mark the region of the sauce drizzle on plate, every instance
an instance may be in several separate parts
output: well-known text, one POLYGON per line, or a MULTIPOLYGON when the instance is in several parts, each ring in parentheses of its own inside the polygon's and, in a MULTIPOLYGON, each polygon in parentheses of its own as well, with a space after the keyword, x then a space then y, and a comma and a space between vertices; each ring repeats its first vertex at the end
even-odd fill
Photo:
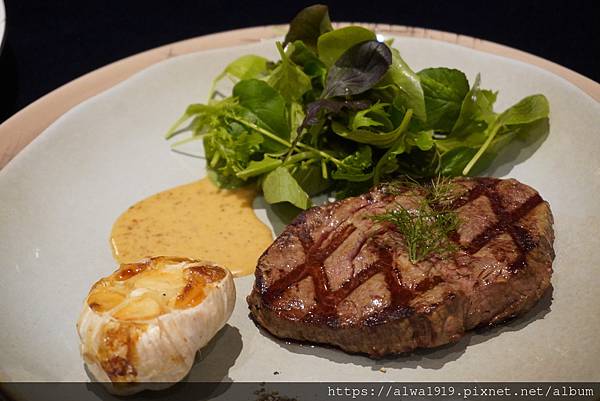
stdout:
POLYGON ((229 268, 235 276, 253 274, 258 258, 273 240, 271 230, 257 218, 252 207, 252 202, 257 192, 251 189, 220 190, 207 177, 202 180, 179 186, 153 195, 133 205, 120 216, 113 225, 110 241, 115 259, 120 263, 131 263, 147 257, 156 256, 174 256, 213 261, 218 264, 229 268))

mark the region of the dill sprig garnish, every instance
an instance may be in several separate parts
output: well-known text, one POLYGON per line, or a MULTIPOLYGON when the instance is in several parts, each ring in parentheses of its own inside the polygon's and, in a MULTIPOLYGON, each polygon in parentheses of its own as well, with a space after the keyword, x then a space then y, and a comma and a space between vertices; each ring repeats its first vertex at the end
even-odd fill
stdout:
POLYGON ((430 206, 438 210, 447 209, 458 194, 457 186, 449 177, 443 177, 438 175, 437 178, 431 179, 430 184, 426 186, 426 193, 427 191, 426 199, 430 206))
POLYGON ((456 244, 449 239, 449 234, 455 231, 460 223, 457 213, 447 207, 451 202, 456 193, 454 184, 448 179, 439 177, 427 185, 422 185, 412 181, 402 182, 398 185, 405 189, 404 193, 410 192, 417 196, 422 197, 418 207, 409 209, 397 202, 391 210, 379 215, 371 216, 374 221, 393 223, 398 232, 404 237, 409 259, 413 263, 421 261, 431 254, 442 256, 457 250, 456 244))

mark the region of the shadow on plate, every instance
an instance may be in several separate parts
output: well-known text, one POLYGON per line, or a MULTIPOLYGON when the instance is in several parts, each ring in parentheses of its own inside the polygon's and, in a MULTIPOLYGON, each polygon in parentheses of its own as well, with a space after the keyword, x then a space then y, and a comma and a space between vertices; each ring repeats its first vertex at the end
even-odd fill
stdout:
MULTIPOLYGON (((230 369, 234 364, 242 349, 242 342, 241 335, 238 329, 227 324, 215 336, 196 356, 194 363, 188 375, 180 382, 164 390, 154 391, 145 391, 126 397, 128 401, 147 400, 201 400, 214 398, 224 393, 231 386, 232 380, 228 375, 230 369)), ((106 401, 113 401, 122 400, 123 398, 109 393, 103 385, 97 382, 87 383, 87 389, 100 399, 106 401)), ((86 367, 86 372, 92 381, 93 379, 86 367)))
POLYGON ((485 342, 504 333, 520 330, 532 322, 543 318, 550 312, 553 295, 553 288, 551 287, 533 308, 522 316, 515 318, 497 326, 480 328, 470 331, 456 343, 429 349, 419 349, 409 354, 375 360, 362 355, 352 355, 330 346, 291 341, 283 341, 274 337, 261 327, 260 333, 271 339, 281 347, 293 353, 309 355, 329 360, 336 363, 345 364, 351 364, 371 368, 374 372, 382 368, 401 369, 440 369, 447 363, 459 359, 461 355, 465 353, 467 347, 485 342))

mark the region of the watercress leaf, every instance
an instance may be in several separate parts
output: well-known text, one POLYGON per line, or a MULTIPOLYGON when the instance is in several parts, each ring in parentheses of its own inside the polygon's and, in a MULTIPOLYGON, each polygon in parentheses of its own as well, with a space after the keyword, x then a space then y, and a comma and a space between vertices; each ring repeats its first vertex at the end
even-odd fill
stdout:
POLYGON ((293 176, 301 187, 310 197, 321 193, 331 186, 330 180, 323 178, 320 164, 301 162, 297 167, 292 174, 293 176))
POLYGON ((412 71, 402 58, 398 50, 394 48, 391 49, 392 57, 392 62, 387 72, 377 87, 383 88, 387 86, 392 86, 399 92, 394 100, 394 104, 399 108, 412 109, 416 118, 424 122, 427 120, 425 101, 422 87, 418 75, 412 71))
MULTIPOLYGON (((260 125, 264 125, 268 129, 282 139, 289 140, 290 136, 286 107, 284 98, 273 88, 267 83, 263 81, 254 79, 240 81, 233 87, 233 96, 237 98, 240 105, 259 119, 260 125)), ((264 142, 269 150, 279 150, 283 146, 269 139, 264 142)))
POLYGON ((451 131, 459 115, 462 103, 469 90, 469 83, 464 73, 456 69, 442 68, 429 68, 421 71, 418 74, 424 94, 427 117, 427 127, 436 131, 449 132, 451 131))
POLYGON ((277 167, 276 169, 267 174, 262 183, 262 187, 265 200, 270 204, 282 202, 288 202, 301 209, 307 209, 310 205, 310 199, 307 193, 302 188, 295 179, 285 167, 277 167))
POLYGON ((285 46, 289 43, 296 41, 302 41, 311 48, 316 49, 317 45, 317 41, 320 36, 325 33, 333 30, 329 16, 327 5, 316 4, 305 8, 296 15, 291 22, 283 44, 285 46))
POLYGON ((324 34, 319 37, 317 46, 318 50, 318 55, 320 59, 326 66, 330 67, 350 48, 362 42, 376 40, 376 36, 373 31, 357 26, 350 26, 334 30, 333 30, 324 34))
POLYGON ((480 89, 480 76, 478 73, 472 87, 463 99, 458 117, 451 131, 450 136, 463 138, 476 132, 482 132, 496 119, 496 115, 493 110, 493 105, 496 98, 496 94, 488 90, 484 90, 480 89))
MULTIPOLYGON (((281 62, 273 71, 269 76, 267 83, 279 92, 289 104, 294 101, 298 101, 304 93, 312 89, 311 79, 304 72, 300 67, 293 62, 283 50, 281 43, 277 42, 277 46, 281 56, 281 62)), ((289 51, 293 51, 294 44, 289 44, 289 51)))
POLYGON ((360 182, 370 180, 373 176, 373 171, 367 171, 372 165, 372 151, 370 146, 366 145, 362 145, 353 153, 344 158, 332 174, 332 178, 338 180, 345 180, 353 182, 360 182))
POLYGON ((329 70, 324 91, 322 97, 327 98, 337 96, 347 96, 360 94, 372 88, 382 77, 388 70, 392 61, 392 55, 388 46, 383 43, 372 40, 359 43, 349 48, 336 62, 329 70))
POLYGON ((250 161, 248 165, 245 169, 240 171, 236 173, 236 177, 246 180, 249 178, 262 175, 271 171, 280 166, 282 163, 281 159, 273 158, 267 155, 264 155, 263 159, 259 161, 250 161))

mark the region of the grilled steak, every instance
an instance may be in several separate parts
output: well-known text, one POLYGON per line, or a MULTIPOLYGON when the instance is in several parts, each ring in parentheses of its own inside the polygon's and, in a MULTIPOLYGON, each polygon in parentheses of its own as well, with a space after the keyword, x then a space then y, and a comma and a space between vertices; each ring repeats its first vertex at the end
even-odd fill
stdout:
POLYGON ((400 205, 408 211, 419 199, 419 191, 409 188, 391 191, 385 186, 379 186, 365 194, 307 210, 293 221, 259 259, 252 294, 247 298, 252 317, 276 337, 330 344, 352 353, 365 353, 372 357, 407 352, 419 347, 433 347, 456 341, 473 327, 498 323, 529 310, 550 286, 553 257, 553 219, 549 206, 534 189, 513 179, 477 178, 461 178, 452 180, 453 196, 444 207, 456 212, 460 223, 450 238, 456 245, 452 251, 443 255, 433 253, 420 262, 410 263, 403 235, 391 223, 374 221, 373 217, 400 205))

